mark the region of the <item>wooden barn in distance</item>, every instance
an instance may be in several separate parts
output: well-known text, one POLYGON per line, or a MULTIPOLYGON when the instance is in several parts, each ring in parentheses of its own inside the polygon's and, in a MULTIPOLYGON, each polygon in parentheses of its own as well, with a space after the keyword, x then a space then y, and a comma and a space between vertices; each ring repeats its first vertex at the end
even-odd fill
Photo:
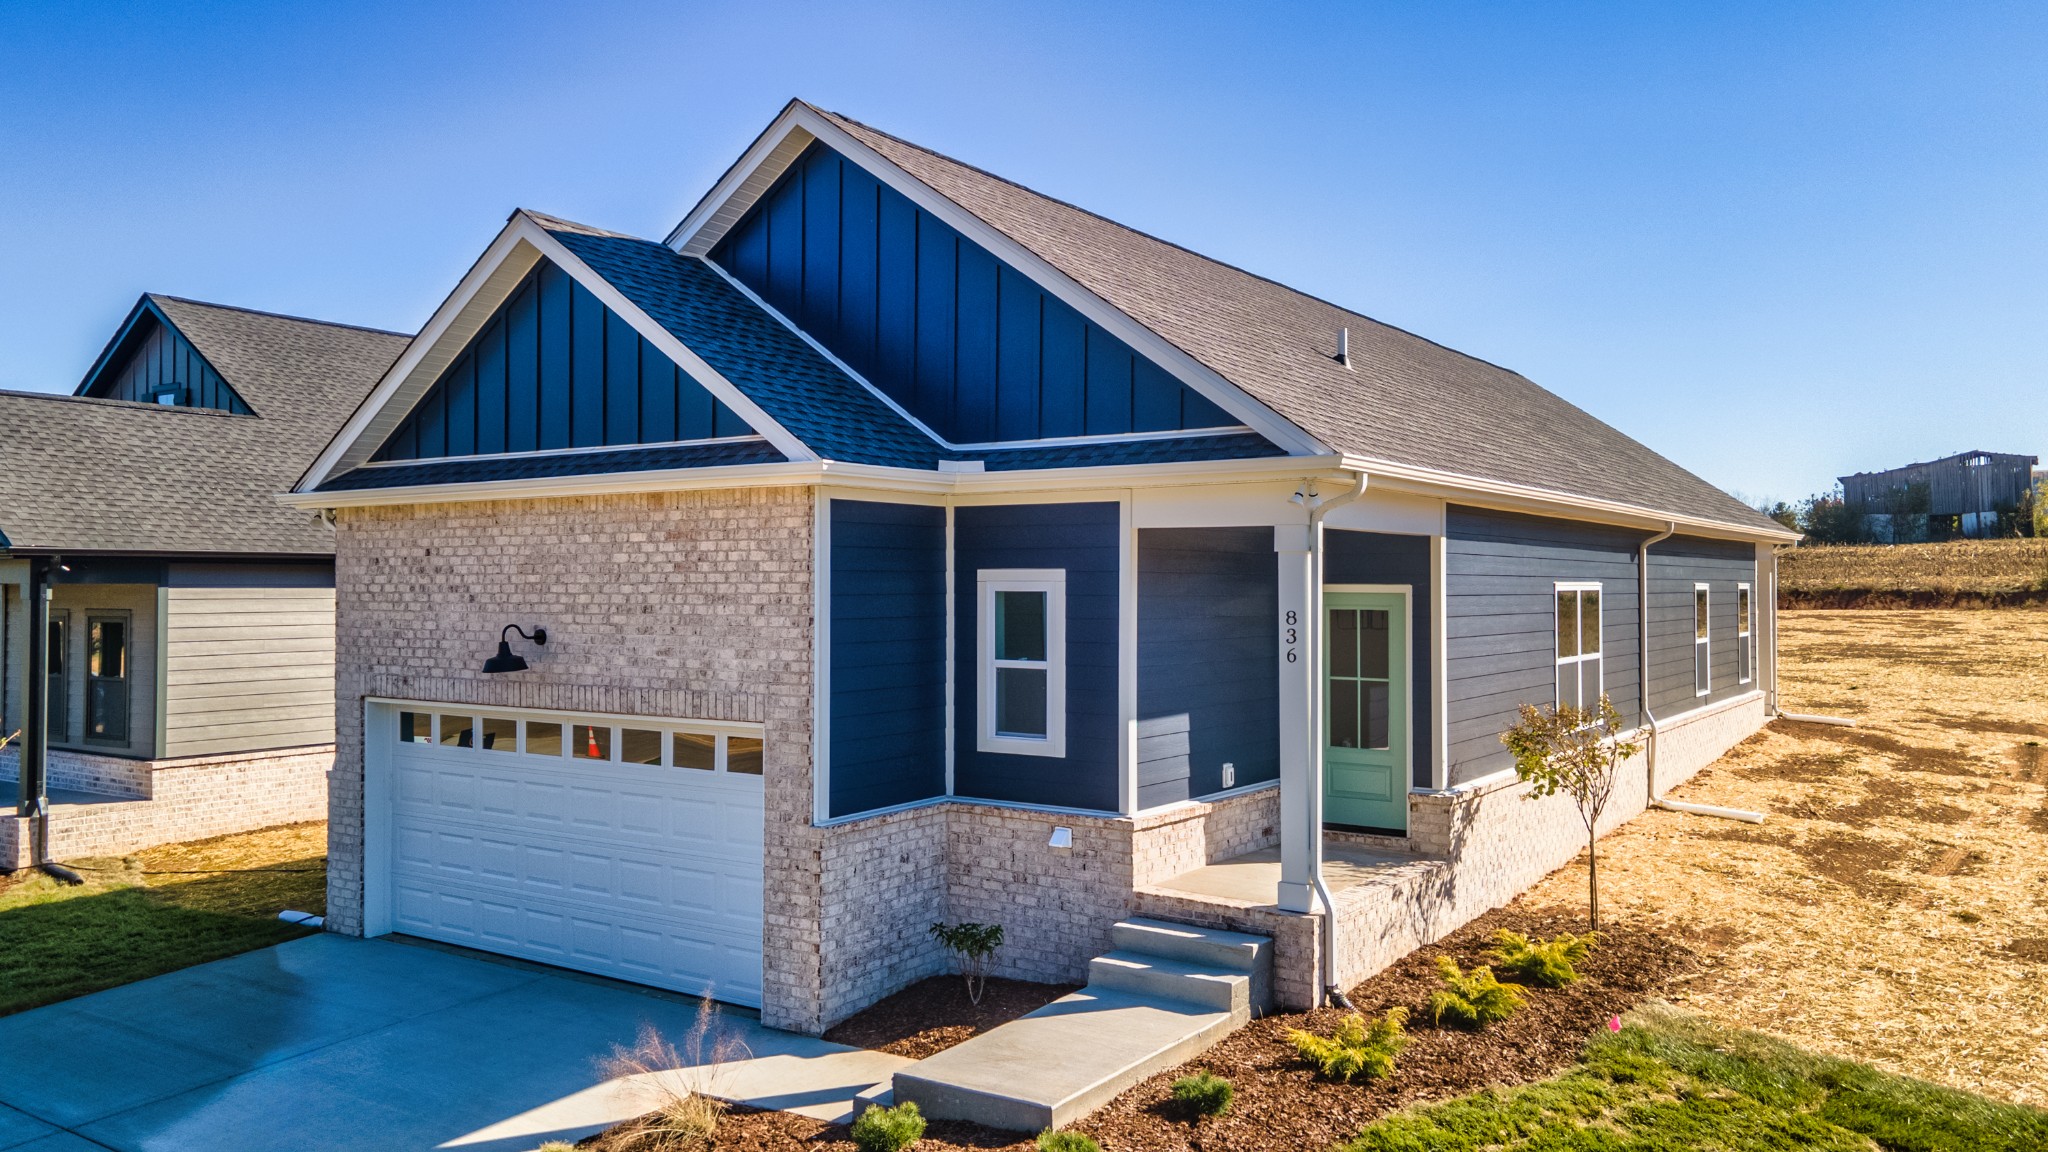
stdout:
POLYGON ((2033 483, 2038 456, 1972 451, 1927 462, 1910 464, 1894 469, 1838 477, 1846 504, 1879 521, 1871 526, 1882 537, 1889 534, 1895 542, 1924 538, 1917 524, 1912 531, 1896 521, 1898 517, 1956 518, 1962 535, 1972 537, 1998 535, 2000 512, 2010 512, 2020 505, 2033 483))

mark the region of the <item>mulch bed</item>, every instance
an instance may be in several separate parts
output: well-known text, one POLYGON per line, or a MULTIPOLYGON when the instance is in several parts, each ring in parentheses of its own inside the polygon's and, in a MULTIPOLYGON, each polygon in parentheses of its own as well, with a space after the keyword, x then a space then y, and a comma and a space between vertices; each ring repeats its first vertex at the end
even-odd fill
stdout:
POLYGON ((990 977, 979 1005, 970 1002, 963 978, 953 975, 928 978, 879 1002, 833 1027, 825 1035, 826 1040, 920 1060, 1035 1010, 1077 989, 1077 985, 1052 985, 990 977))
MULTIPOLYGON (((1388 1081, 1347 1085, 1321 1081, 1299 1063, 1284 1036, 1289 1027, 1328 1032, 1345 1013, 1336 1009, 1275 1015, 1252 1023, 1184 1067, 1153 1077, 1076 1127, 1096 1137, 1109 1152, 1318 1152, 1351 1137, 1372 1120, 1404 1106, 1546 1077, 1575 1061, 1589 1035, 1610 1018, 1664 993, 1699 966, 1692 951, 1657 930, 1628 923, 1610 924, 1576 984, 1562 989, 1530 989, 1527 1007, 1509 1020, 1478 1033, 1432 1028, 1421 1013, 1430 993, 1439 987, 1434 958, 1449 954, 1464 968, 1483 962, 1494 931, 1504 926, 1536 936, 1583 930, 1583 914, 1568 910, 1535 910, 1515 905, 1487 914, 1438 944, 1415 953, 1349 992, 1354 1005, 1370 1016, 1397 1005, 1411 1009, 1410 1041, 1388 1081), (1226 1077, 1236 1086, 1235 1102, 1224 1116, 1197 1120, 1182 1113, 1168 1098, 1171 1081, 1198 1068, 1226 1077)), ((719 1126, 712 1148, 764 1152, 852 1152, 845 1128, 782 1114, 736 1110, 719 1126)), ((1036 1146, 1030 1137, 934 1120, 918 1152, 1026 1152, 1036 1146)), ((920 1023, 913 1003, 905 1003, 862 1023, 891 1044, 962 1025, 957 1012, 920 1023)))

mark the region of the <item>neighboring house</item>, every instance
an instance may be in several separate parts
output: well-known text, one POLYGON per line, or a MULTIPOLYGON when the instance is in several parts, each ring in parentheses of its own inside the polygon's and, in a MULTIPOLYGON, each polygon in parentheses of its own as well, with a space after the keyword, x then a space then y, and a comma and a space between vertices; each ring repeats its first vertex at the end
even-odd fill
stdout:
MULTIPOLYGON (((1002 923, 1001 975, 1077 981, 1118 918, 1137 912, 1272 935, 1280 1001, 1305 1005, 1505 899, 1572 857, 1585 835, 1559 800, 1525 804, 1499 736, 1520 705, 1612 699, 1629 722, 1657 720, 1660 783, 1676 783, 1758 728, 1772 710, 1774 547, 1797 536, 1521 376, 1140 233, 800 101, 786 109, 663 243, 517 212, 287 499, 336 520, 339 711, 330 839, 329 927, 358 935, 403 932, 760 1006, 768 1023, 815 1032, 948 963, 926 932, 936 920, 1002 923), (1325 853, 1392 869, 1387 885, 1332 883, 1338 948, 1324 972, 1313 893, 1325 853), (483 667, 511 625, 547 629, 545 645, 509 638, 523 671, 483 667)), ((1613 819, 1641 811, 1649 781, 1634 762, 1613 819)))
POLYGON ((145 294, 72 395, 0 392, 0 655, 0 735, 20 733, 0 755, 0 773, 13 793, 27 752, 31 769, 19 814, 0 821, 0 869, 31 863, 35 749, 47 747, 46 782, 53 803, 42 860, 106 853, 324 815, 324 780, 333 752, 333 532, 316 517, 277 501, 405 346, 406 336, 145 294), (48 727, 39 733, 34 704, 47 700, 48 727))
POLYGON ((2036 456, 1975 451, 1887 470, 1839 477, 1846 507, 1862 515, 1866 530, 1877 540, 1900 543, 1927 539, 1931 535, 1994 537, 2001 534, 2001 516, 2011 517, 2028 498, 2035 482, 2036 456))

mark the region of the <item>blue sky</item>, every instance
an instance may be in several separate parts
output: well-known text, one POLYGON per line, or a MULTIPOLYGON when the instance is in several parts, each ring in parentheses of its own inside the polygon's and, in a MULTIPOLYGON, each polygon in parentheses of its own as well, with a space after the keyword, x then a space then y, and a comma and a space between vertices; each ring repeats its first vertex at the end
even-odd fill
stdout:
POLYGON ((408 331, 420 324, 517 205, 658 238, 791 96, 801 96, 1188 246, 1518 370, 1712 480, 1749 497, 1800 497, 1846 472, 1968 449, 2048 451, 2048 5, 1842 4, 809 4, 58 4, 10 0, 0 13, 0 387, 69 391, 142 290, 408 331))

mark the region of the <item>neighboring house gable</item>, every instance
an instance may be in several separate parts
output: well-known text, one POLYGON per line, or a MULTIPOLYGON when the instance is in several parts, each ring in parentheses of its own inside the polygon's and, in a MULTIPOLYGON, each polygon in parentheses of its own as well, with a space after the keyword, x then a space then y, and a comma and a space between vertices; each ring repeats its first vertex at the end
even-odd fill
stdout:
POLYGON ((753 435, 752 428, 553 261, 542 259, 372 457, 377 462, 701 440, 753 435))
POLYGON ((245 415, 252 413, 249 405, 166 316, 154 298, 144 296, 74 394, 82 396, 212 410, 245 415))
POLYGON ((822 143, 814 142, 709 254, 710 258, 936 433, 955 444, 1230 427, 1239 422, 1011 266, 822 143))

